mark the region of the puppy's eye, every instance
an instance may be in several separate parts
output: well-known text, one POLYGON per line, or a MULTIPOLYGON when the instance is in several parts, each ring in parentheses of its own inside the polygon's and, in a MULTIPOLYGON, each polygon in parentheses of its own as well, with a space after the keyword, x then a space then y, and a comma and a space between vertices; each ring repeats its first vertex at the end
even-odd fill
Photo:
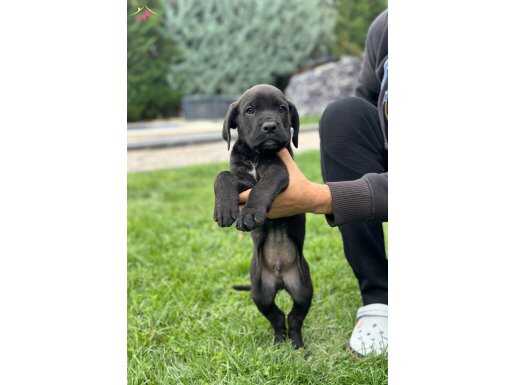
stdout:
POLYGON ((279 111, 283 113, 287 111, 288 110, 286 106, 284 105, 280 105, 279 107, 279 111))
POLYGON ((253 106, 250 106, 246 108, 245 113, 250 115, 254 114, 256 110, 255 109, 253 106))

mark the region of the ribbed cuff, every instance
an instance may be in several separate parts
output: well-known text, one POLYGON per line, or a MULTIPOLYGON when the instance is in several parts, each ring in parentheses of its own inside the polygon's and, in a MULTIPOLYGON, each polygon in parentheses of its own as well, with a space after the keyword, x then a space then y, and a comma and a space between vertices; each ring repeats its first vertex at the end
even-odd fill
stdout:
POLYGON ((362 178, 353 181, 327 182, 332 198, 332 205, 333 215, 325 215, 330 226, 335 226, 357 221, 368 220, 372 215, 372 201, 370 188, 367 181, 362 178))

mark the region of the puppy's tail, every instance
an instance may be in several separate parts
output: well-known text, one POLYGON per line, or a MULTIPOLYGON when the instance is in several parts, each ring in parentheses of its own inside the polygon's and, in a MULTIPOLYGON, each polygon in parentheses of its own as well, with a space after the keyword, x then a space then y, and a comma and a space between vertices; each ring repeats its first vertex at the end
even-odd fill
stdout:
POLYGON ((249 291, 251 290, 251 286, 249 285, 234 285, 231 287, 235 290, 240 291, 249 291))

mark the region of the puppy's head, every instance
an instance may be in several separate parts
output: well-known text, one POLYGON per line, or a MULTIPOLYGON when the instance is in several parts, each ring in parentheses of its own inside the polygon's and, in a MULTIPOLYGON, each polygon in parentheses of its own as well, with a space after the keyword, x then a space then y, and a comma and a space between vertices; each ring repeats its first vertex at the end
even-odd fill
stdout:
POLYGON ((231 129, 238 128, 238 137, 252 149, 258 152, 269 151, 276 151, 288 145, 292 141, 295 147, 298 147, 299 117, 296 107, 291 102, 287 101, 283 93, 273 85, 255 85, 243 93, 237 101, 231 104, 225 118, 223 129, 223 137, 230 148, 231 129), (293 127, 293 136, 290 132, 293 127))

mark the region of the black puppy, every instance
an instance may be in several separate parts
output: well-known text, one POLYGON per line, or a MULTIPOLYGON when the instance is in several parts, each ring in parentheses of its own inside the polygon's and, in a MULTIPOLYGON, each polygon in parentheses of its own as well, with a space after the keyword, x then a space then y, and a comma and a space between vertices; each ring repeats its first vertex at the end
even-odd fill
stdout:
POLYGON ((238 128, 238 138, 232 149, 230 160, 230 171, 221 172, 217 177, 215 183, 215 201, 214 218, 221 227, 231 226, 235 222, 238 229, 244 231, 251 231, 254 247, 251 268, 251 286, 234 286, 238 290, 250 290, 252 298, 259 310, 270 322, 274 330, 276 342, 284 341, 287 335, 291 338, 295 349, 303 346, 301 327, 310 307, 313 291, 308 265, 303 255, 303 245, 305 234, 305 214, 277 219, 267 219, 266 215, 275 197, 287 187, 289 179, 286 167, 276 154, 278 150, 285 147, 293 156, 290 144, 290 140, 298 147, 299 117, 294 105, 287 101, 281 90, 269 85, 256 85, 248 90, 235 102, 229 108, 223 126, 223 137, 230 147, 231 129, 238 128), (281 289, 286 289, 295 303, 287 318, 288 331, 287 333, 285 315, 274 303, 276 292, 281 289), (252 187, 248 202, 239 212, 239 193, 252 187))

